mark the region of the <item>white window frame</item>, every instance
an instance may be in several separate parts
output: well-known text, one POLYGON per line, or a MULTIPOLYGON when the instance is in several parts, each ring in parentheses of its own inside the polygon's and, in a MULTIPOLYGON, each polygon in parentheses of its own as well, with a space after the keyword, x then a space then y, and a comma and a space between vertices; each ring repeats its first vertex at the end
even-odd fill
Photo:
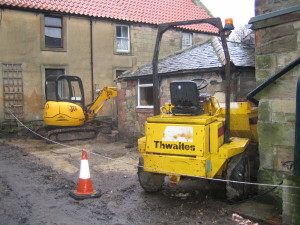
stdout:
POLYGON ((117 24, 116 27, 115 44, 116 48, 116 52, 126 53, 130 52, 130 27, 127 25, 123 25, 117 24), (121 37, 118 37, 117 34, 117 28, 119 27, 126 27, 128 31, 128 37, 123 37, 122 30, 121 28, 121 37), (127 40, 128 46, 127 44, 128 49, 119 49, 118 46, 118 40, 127 40))
POLYGON ((153 105, 141 105, 140 96, 140 88, 147 87, 153 87, 153 83, 144 84, 140 84, 140 80, 138 80, 137 93, 137 108, 153 108, 153 105))
POLYGON ((193 44, 193 38, 191 33, 182 33, 182 49, 185 49, 191 47, 193 44))

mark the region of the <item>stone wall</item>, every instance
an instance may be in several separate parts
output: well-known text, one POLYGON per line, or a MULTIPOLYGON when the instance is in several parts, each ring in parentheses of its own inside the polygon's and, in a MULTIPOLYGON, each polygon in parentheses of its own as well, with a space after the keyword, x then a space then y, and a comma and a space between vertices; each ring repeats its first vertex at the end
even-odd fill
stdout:
MULTIPOLYGON (((144 124, 147 118, 153 115, 153 108, 137 108, 137 80, 125 80, 118 83, 118 97, 117 101, 118 109, 118 126, 121 137, 130 139, 135 138, 141 137, 144 133, 144 124)), ((217 97, 221 103, 225 101, 224 85, 224 81, 219 73, 215 72, 209 72, 211 73, 206 73, 190 75, 186 75, 178 77, 170 77, 162 79, 161 84, 161 91, 160 102, 161 106, 170 101, 170 91, 169 87, 171 82, 176 80, 191 80, 197 78, 203 78, 207 80, 209 84, 207 88, 202 91, 206 92, 217 97)), ((254 84, 249 77, 254 78, 254 71, 250 71, 246 72, 234 73, 236 75, 242 75, 244 77, 238 78, 243 84, 245 80, 250 86, 252 90, 254 88, 254 84)), ((239 86, 237 86, 233 94, 238 93, 239 86)), ((246 97, 245 96, 236 96, 239 97, 246 97)))
MULTIPOLYGON (((291 71, 284 75, 275 82, 258 94, 256 97, 259 101, 259 117, 258 126, 259 144, 260 162, 259 181, 263 183, 280 183, 283 178, 283 174, 292 174, 292 163, 294 155, 295 133, 295 102, 296 86, 300 71, 300 66, 297 66, 291 71)), ((254 22, 253 26, 256 32, 256 76, 257 84, 260 84, 282 69, 300 56, 300 24, 299 17, 295 20, 297 12, 289 14, 267 18, 254 22)), ((284 1, 256 0, 256 15, 274 11, 295 5, 297 1, 284 1)), ((276 192, 272 192, 271 197, 276 202, 281 203, 281 194, 279 188, 276 192)))
MULTIPOLYGON (((157 32, 157 28, 152 26, 131 25, 131 33, 133 49, 133 53, 137 58, 138 60, 134 68, 134 69, 148 63, 152 60, 156 39, 157 32)), ((182 48, 182 31, 176 30, 168 30, 163 36, 161 43, 160 53, 159 57, 162 58, 172 54, 177 51, 180 51, 182 48)), ((210 38, 210 35, 200 34, 195 33, 192 35, 193 39, 193 44, 204 42, 210 38)))

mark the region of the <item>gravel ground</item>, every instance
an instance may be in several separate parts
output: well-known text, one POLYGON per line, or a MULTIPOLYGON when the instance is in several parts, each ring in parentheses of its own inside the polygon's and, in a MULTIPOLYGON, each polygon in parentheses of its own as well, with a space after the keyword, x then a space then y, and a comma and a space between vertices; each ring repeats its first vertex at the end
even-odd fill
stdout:
MULTIPOLYGON (((192 224, 222 224, 226 225, 245 224, 245 220, 233 218, 234 212, 230 209, 231 205, 226 202, 224 184, 210 182, 198 180, 184 182, 174 187, 165 184, 162 191, 154 194, 146 194, 139 184, 136 172, 139 155, 136 148, 125 148, 126 143, 118 142, 106 144, 97 142, 97 140, 67 143, 77 149, 64 146, 50 145, 41 140, 13 138, 0 138, 0 224, 6 225, 25 224, 57 224, 61 225, 68 224, 122 224, 126 225, 155 224, 171 225, 192 224), (78 174, 81 155, 80 151, 83 147, 90 151, 89 160, 92 181, 94 189, 102 192, 102 196, 98 198, 79 201, 73 199, 69 196, 69 192, 77 188, 78 174), (98 154, 104 155, 115 160, 108 160, 99 156, 98 154)), ((256 223, 249 221, 248 225, 256 223)))

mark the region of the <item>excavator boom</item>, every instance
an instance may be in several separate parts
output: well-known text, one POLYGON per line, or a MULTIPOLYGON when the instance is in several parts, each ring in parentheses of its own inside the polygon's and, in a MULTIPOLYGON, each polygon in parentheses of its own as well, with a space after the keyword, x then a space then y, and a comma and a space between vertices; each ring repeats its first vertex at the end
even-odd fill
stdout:
POLYGON ((117 96, 117 88, 115 87, 104 87, 94 102, 87 107, 86 112, 86 117, 87 122, 91 122, 95 117, 95 116, 102 108, 107 100, 113 98, 117 96))

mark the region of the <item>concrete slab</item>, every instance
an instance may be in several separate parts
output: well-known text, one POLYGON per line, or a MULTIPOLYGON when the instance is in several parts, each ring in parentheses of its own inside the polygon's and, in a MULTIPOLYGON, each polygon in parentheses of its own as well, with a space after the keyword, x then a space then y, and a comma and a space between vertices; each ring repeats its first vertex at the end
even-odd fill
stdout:
POLYGON ((229 209, 230 210, 234 213, 236 213, 242 216, 247 218, 252 219, 259 221, 263 221, 266 222, 272 218, 274 218, 279 217, 277 216, 281 214, 281 209, 278 208, 274 205, 272 205, 253 200, 252 200, 232 205, 229 209))

